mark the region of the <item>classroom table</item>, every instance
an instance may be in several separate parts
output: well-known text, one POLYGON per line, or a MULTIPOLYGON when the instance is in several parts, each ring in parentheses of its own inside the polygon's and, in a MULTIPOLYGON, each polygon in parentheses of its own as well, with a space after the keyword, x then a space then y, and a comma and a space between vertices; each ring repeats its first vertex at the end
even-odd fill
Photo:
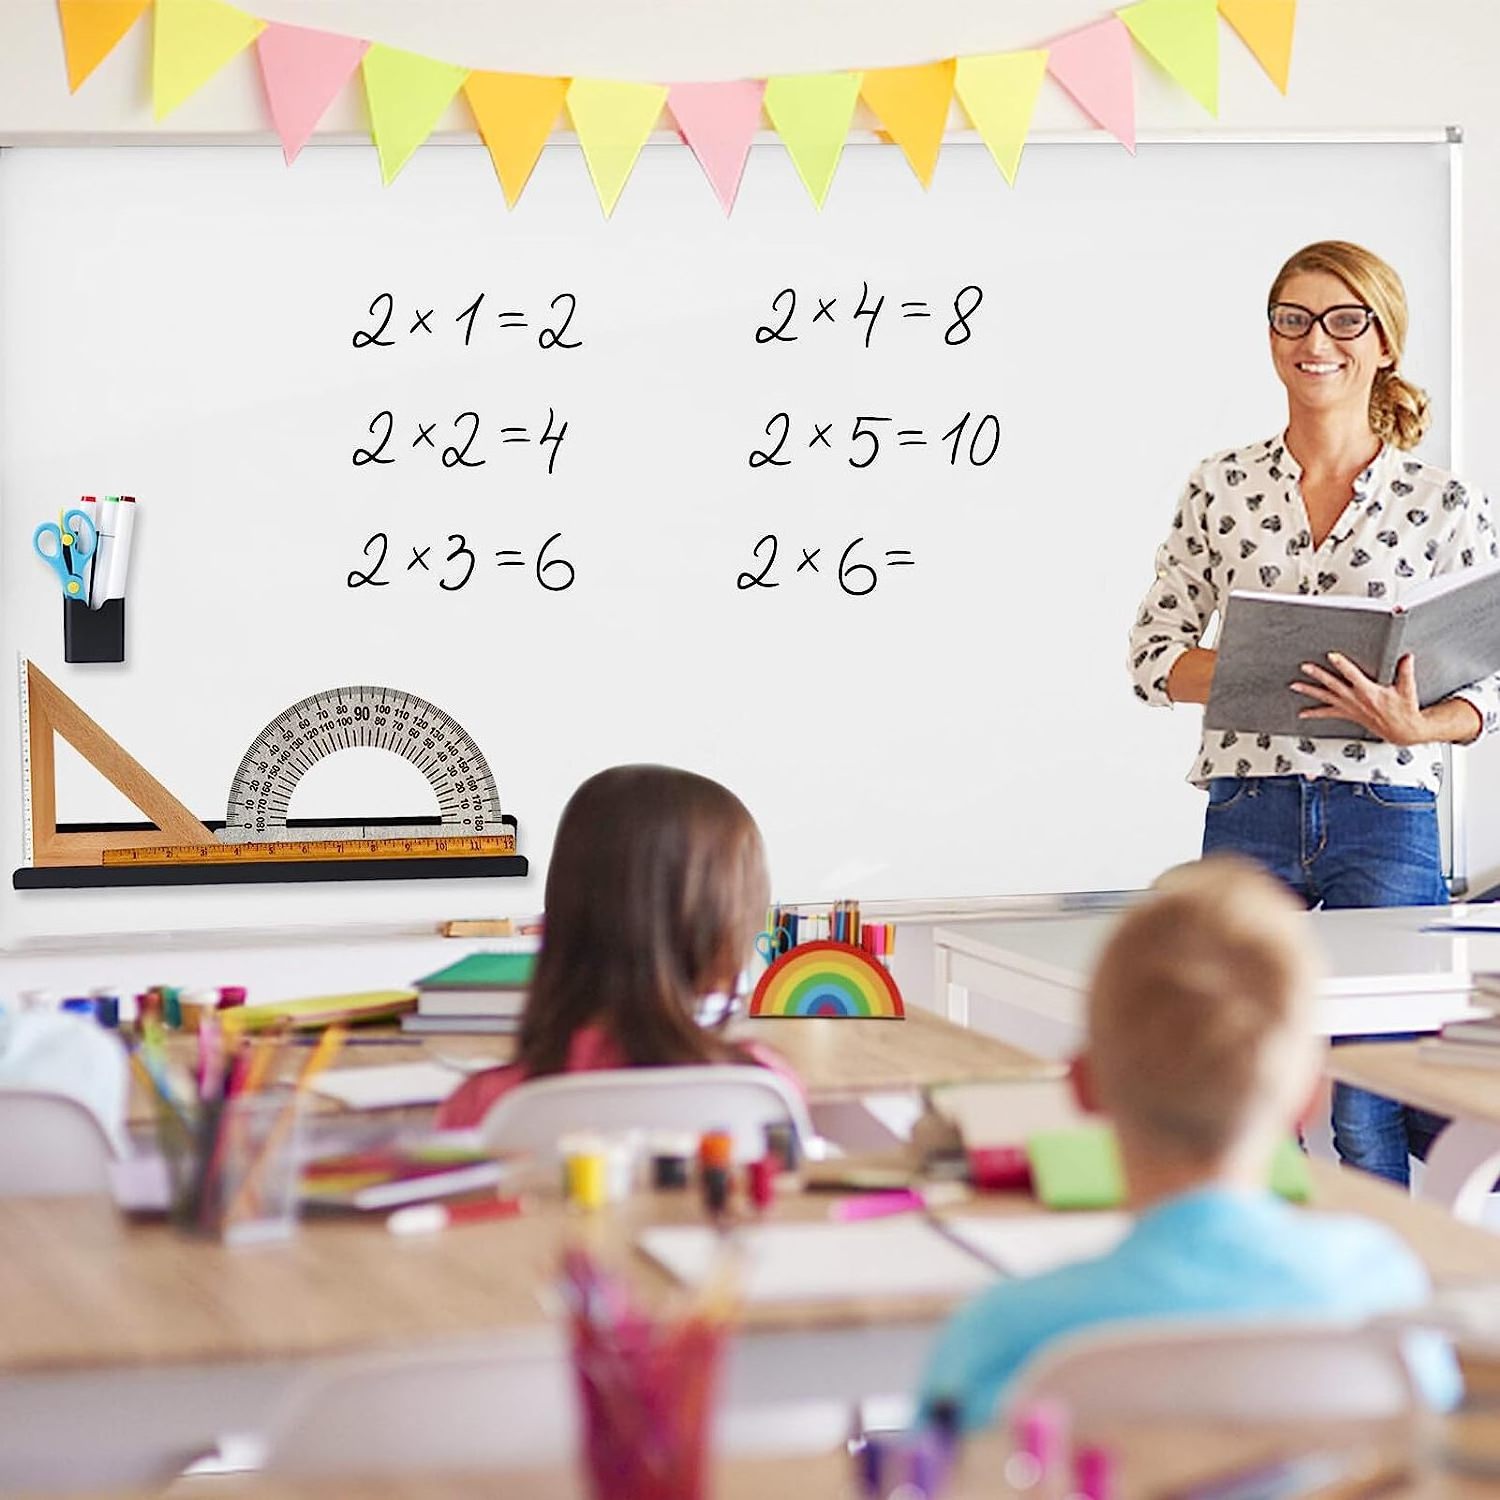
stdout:
MULTIPOLYGON (((742 1019, 733 1026, 732 1036, 770 1046, 790 1063, 814 1106, 848 1104, 872 1094, 909 1093, 940 1083, 981 1081, 1045 1075, 1056 1070, 1049 1062, 1000 1040, 971 1031, 925 1009, 912 1006, 903 1020, 823 1017, 742 1019)), ((426 1058, 503 1063, 514 1055, 514 1037, 476 1034, 409 1035, 387 1025, 353 1030, 336 1066, 377 1066, 426 1058)), ((129 1116, 133 1124, 147 1124, 153 1117, 150 1095, 133 1077, 129 1116)), ((184 1062, 190 1058, 197 1043, 184 1032, 170 1042, 184 1062)), ((290 1048, 286 1067, 293 1072, 307 1054, 306 1047, 290 1048)), ((340 1113, 336 1104, 315 1099, 313 1107, 321 1113, 340 1113)))
MULTIPOLYGON (((1093 1424, 1079 1430, 1080 1441, 1107 1447, 1114 1458, 1118 1500, 1147 1500, 1220 1475, 1230 1469, 1303 1453, 1351 1452, 1408 1472, 1377 1492, 1390 1500, 1476 1500, 1496 1494, 1495 1477, 1459 1472, 1447 1462, 1450 1444, 1500 1455, 1500 1410, 1490 1410, 1421 1422, 1320 1424, 1219 1422, 1188 1425, 1164 1420, 1093 1424)), ((295 1480, 270 1476, 215 1481, 211 1491, 188 1483, 168 1490, 165 1500, 212 1495, 218 1500, 495 1500, 585 1500, 588 1490, 577 1464, 467 1474, 420 1473, 397 1477, 295 1480)), ((833 1500, 852 1493, 853 1464, 842 1450, 806 1454, 722 1457, 713 1465, 712 1495, 718 1500, 833 1500)), ((1009 1500, 1029 1492, 1012 1488, 1003 1477, 1009 1446, 1000 1434, 986 1434, 966 1443, 944 1500, 1009 1500)))
POLYGON ((1330 1048, 1325 1070, 1331 1078, 1446 1116, 1450 1121, 1431 1146, 1416 1190, 1422 1196, 1446 1207, 1459 1218, 1476 1223, 1482 1221, 1495 1179, 1500 1175, 1500 1069, 1424 1062, 1419 1042, 1349 1045, 1330 1048))
MULTIPOLYGON (((641 1195, 626 1206, 592 1217, 573 1215, 548 1198, 524 1216, 418 1239, 397 1239, 378 1222, 305 1222, 297 1238, 283 1246, 237 1251, 178 1235, 164 1225, 128 1226, 105 1199, 0 1199, 0 1455, 26 1443, 44 1415, 64 1411, 77 1423, 138 1424, 182 1444, 209 1444, 227 1429, 261 1426, 291 1376, 344 1353, 409 1348, 477 1347, 521 1368, 558 1422, 557 1442, 568 1440, 566 1356, 550 1292, 562 1246, 579 1238, 606 1260, 626 1265, 643 1296, 654 1301, 678 1294, 666 1275, 633 1251, 634 1235, 649 1223, 702 1221, 692 1195, 641 1195)), ((743 1413, 799 1402, 848 1403, 912 1390, 933 1336, 954 1305, 950 1297, 849 1297, 820 1302, 763 1303, 747 1307, 726 1371, 725 1407, 743 1413)), ((1422 1256, 1439 1286, 1500 1280, 1500 1239, 1371 1179, 1312 1161, 1315 1204, 1365 1213, 1386 1222, 1422 1256)), ((986 1194, 961 1211, 1015 1215, 1041 1212, 1027 1197, 986 1194)), ((778 1220, 823 1219, 828 1198, 789 1194, 774 1209, 778 1220)))
MULTIPOLYGON (((1328 1036, 1371 1035, 1434 1030, 1446 1022, 1488 1013, 1471 1005, 1471 973, 1500 967, 1500 930, 1484 933, 1423 930, 1452 917, 1457 909, 1428 907, 1314 911, 1307 918, 1326 962, 1314 1024, 1328 1036)), ((1090 912, 941 924, 934 929, 934 1002, 951 1020, 1049 1057, 1062 1057, 1075 1049, 1082 1037, 1087 976, 1119 913, 1090 912)))

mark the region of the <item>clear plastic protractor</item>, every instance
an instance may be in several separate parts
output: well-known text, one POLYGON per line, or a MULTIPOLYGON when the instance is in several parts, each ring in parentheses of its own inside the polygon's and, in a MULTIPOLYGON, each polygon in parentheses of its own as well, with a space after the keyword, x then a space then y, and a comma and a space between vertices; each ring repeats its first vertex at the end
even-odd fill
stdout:
POLYGON ((402 825, 384 819, 359 828, 342 822, 328 836, 394 837, 409 834, 486 834, 501 831, 501 807, 492 771, 474 740, 447 712, 413 694, 389 687, 358 685, 325 690, 295 703, 267 725, 254 739, 239 765, 230 790, 225 826, 218 836, 226 842, 272 841, 318 835, 303 825, 288 831, 288 809, 299 782, 316 763, 342 751, 365 746, 394 753, 418 769, 433 789, 441 828, 427 822, 402 825))

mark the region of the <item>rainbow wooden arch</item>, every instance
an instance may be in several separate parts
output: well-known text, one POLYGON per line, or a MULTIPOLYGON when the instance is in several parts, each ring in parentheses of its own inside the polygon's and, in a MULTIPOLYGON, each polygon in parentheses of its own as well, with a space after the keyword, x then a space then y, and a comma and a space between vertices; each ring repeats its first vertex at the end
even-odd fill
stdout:
POLYGON ((904 1018, 904 1006, 898 989, 884 966, 862 948, 830 941, 801 943, 777 959, 762 975, 749 1004, 750 1016, 787 1017, 904 1018))

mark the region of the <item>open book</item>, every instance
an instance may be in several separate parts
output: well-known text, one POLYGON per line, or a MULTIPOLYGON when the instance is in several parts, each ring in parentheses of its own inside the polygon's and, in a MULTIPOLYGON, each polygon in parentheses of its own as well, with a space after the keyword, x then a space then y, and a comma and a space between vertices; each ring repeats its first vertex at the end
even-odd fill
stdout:
POLYGON ((1339 719, 1301 720, 1297 715, 1317 702, 1289 690, 1291 682, 1306 679, 1300 668, 1303 661, 1325 665, 1328 652, 1340 652, 1380 684, 1392 683, 1401 656, 1414 654, 1418 697, 1424 708, 1500 669, 1500 566, 1441 575, 1408 588, 1398 601, 1342 595, 1313 596, 1232 590, 1226 607, 1211 693, 1205 712, 1204 727, 1223 730, 1360 739, 1374 738, 1366 729, 1339 719))

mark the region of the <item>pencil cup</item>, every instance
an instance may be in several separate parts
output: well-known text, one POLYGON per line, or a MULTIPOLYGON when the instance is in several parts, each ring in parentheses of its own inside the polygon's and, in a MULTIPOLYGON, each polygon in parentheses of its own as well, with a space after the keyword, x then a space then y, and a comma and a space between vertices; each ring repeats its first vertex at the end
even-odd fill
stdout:
POLYGON ((287 1089, 232 1096, 221 1104, 204 1104, 195 1123, 190 1150, 166 1151, 172 1181, 174 1222, 186 1232, 218 1239, 235 1246, 286 1241, 296 1230, 298 1200, 301 1096, 287 1089))

